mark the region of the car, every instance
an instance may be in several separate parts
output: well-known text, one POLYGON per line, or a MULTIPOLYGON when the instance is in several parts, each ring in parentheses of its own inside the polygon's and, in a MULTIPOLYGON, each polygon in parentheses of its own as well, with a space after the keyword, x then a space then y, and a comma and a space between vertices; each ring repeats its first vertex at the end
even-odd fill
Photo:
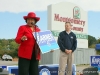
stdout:
POLYGON ((5 54, 2 56, 2 60, 5 61, 12 61, 13 58, 9 55, 5 54))

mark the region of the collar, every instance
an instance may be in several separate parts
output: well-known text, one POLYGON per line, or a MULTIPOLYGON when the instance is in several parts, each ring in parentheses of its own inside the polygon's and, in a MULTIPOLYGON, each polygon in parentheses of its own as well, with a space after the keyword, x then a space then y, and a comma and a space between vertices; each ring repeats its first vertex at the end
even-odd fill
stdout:
POLYGON ((68 32, 66 31, 67 34, 70 34, 71 32, 72 31, 68 32))

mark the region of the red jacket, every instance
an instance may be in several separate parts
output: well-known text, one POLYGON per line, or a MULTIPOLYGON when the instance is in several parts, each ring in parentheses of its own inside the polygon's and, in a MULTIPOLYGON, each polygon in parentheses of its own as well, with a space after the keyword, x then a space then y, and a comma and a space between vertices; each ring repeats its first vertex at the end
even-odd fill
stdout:
MULTIPOLYGON (((20 44, 18 51, 18 56, 24 58, 31 59, 33 48, 35 44, 35 40, 33 36, 32 31, 28 25, 23 25, 19 27, 16 38, 15 39, 16 43, 20 44), (21 41, 21 37, 25 35, 27 38, 27 40, 23 41, 21 41)), ((40 51, 39 49, 36 59, 39 60, 40 60, 40 51)), ((37 26, 36 28, 36 32, 39 32, 40 30, 37 26)))

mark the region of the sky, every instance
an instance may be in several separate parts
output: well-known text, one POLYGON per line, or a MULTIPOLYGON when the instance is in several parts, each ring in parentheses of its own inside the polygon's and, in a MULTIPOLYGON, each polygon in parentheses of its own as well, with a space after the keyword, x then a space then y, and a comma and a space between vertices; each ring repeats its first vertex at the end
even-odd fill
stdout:
POLYGON ((25 24, 25 22, 23 18, 23 16, 26 16, 28 12, 33 11, 35 12, 37 16, 41 18, 39 22, 37 24, 41 29, 42 30, 47 30, 47 6, 51 4, 54 4, 65 1, 68 2, 70 2, 76 4, 82 8, 84 8, 82 9, 88 12, 88 34, 93 36, 97 38, 100 37, 100 34, 96 34, 100 32, 100 20, 99 22, 100 18, 100 0, 0 0, 0 39, 10 39, 15 38, 18 30, 19 26, 25 24))

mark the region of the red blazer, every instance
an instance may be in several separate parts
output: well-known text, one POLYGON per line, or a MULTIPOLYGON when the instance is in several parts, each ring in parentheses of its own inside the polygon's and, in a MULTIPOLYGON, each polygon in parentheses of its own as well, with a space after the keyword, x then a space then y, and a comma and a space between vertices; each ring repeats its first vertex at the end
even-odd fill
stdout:
MULTIPOLYGON (((33 49, 35 44, 35 40, 33 35, 32 32, 32 31, 28 25, 23 25, 19 27, 16 38, 15 39, 16 43, 20 44, 18 51, 18 56, 24 58, 31 59, 33 49), (25 35, 27 38, 27 40, 23 41, 21 41, 21 37, 25 35)), ((40 48, 36 57, 37 60, 40 60, 40 48)), ((37 26, 36 28, 36 32, 39 32, 40 30, 37 26)))

